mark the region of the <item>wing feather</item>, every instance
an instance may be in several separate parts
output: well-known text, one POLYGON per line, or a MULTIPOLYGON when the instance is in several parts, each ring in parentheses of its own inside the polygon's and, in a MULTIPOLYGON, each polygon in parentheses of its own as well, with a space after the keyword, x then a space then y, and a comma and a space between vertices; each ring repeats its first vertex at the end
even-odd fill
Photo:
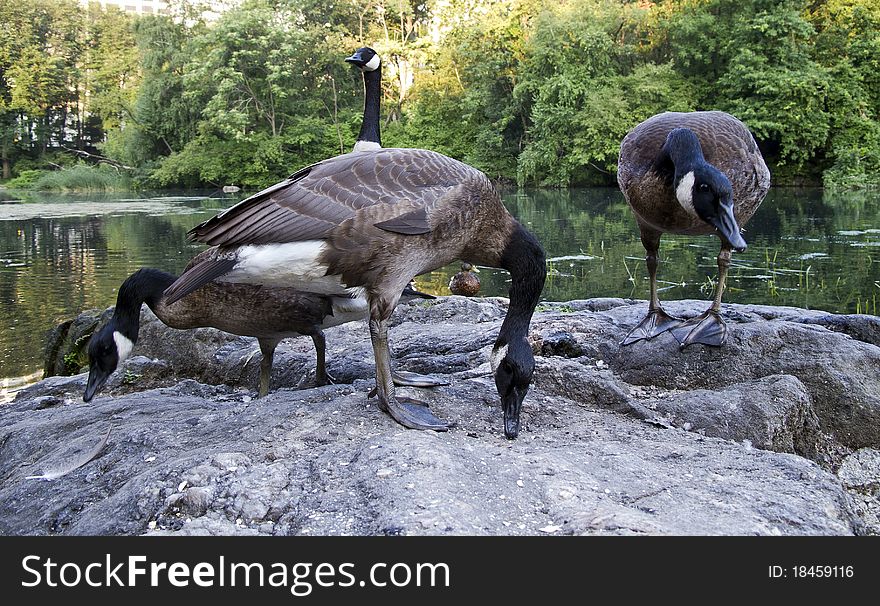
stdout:
POLYGON ((329 159, 297 172, 287 179, 250 197, 191 230, 190 235, 196 240, 217 246, 276 243, 328 238, 338 226, 364 208, 380 206, 370 214, 398 233, 425 233, 430 230, 429 216, 436 203, 453 187, 470 177, 485 177, 476 169, 435 152, 416 149, 383 149, 368 153, 351 153, 329 159), (402 213, 397 207, 401 202, 408 212, 402 213), (393 222, 408 216, 409 223, 393 222), (420 214, 412 209, 413 205, 422 209, 420 214))

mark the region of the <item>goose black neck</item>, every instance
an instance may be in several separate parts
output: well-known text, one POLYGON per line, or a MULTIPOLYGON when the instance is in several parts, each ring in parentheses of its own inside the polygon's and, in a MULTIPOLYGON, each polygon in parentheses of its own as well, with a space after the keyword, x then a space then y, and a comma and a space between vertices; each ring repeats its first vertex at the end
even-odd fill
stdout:
POLYGON ((705 162, 702 150, 698 137, 692 130, 685 128, 676 128, 669 133, 663 147, 663 154, 669 158, 675 167, 675 172, 677 176, 685 174, 705 162))
POLYGON ((501 258, 501 266, 510 272, 512 281, 509 293, 510 305, 499 333, 498 343, 507 343, 517 338, 526 338, 528 327, 544 286, 546 271, 545 254, 543 248, 533 235, 517 222, 501 258))
POLYGON ((175 281, 175 276, 157 269, 143 268, 134 273, 125 280, 119 289, 113 318, 120 330, 132 341, 136 340, 139 322, 141 304, 145 303, 153 310, 163 295, 163 291, 175 281))
POLYGON ((376 143, 381 146, 380 123, 381 81, 381 66, 375 70, 363 72, 365 94, 363 120, 359 135, 358 136, 358 141, 362 141, 376 143))

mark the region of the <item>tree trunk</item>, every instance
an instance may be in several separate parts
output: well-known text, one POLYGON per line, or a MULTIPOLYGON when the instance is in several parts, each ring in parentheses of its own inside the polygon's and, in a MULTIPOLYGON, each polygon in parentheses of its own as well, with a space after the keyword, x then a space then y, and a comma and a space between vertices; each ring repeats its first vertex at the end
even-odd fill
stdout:
POLYGON ((0 150, 0 154, 2 154, 2 178, 7 179, 11 178, 11 165, 9 155, 8 145, 8 141, 5 137, 2 143, 2 150, 0 150))

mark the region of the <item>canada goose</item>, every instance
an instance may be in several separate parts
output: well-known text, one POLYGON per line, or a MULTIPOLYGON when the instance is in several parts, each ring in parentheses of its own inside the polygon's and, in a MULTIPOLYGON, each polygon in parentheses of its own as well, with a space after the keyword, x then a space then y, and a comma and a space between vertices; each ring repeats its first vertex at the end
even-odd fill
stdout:
POLYGON ((669 112, 656 115, 638 125, 622 140, 618 168, 618 184, 636 216, 646 253, 646 262, 650 279, 650 300, 648 316, 625 337, 622 346, 671 330, 683 348, 692 343, 720 346, 726 341, 727 329, 719 314, 732 249, 739 251, 745 250, 746 244, 739 229, 755 212, 770 187, 770 174, 752 135, 744 124, 729 114, 717 111, 687 113, 669 112), (717 234, 721 240, 721 249, 717 259, 719 277, 713 302, 706 312, 684 323, 666 313, 659 304, 656 280, 658 247, 661 233, 690 234, 717 234))
MULTIPOLYGON (((162 293, 177 277, 157 269, 142 268, 125 280, 119 290, 114 314, 106 325, 92 336, 89 345, 90 372, 83 398, 87 402, 91 400, 121 363, 128 358, 138 340, 141 304, 146 303, 165 325, 178 329, 213 327, 233 334, 257 337, 262 355, 260 374, 259 397, 268 394, 275 349, 284 338, 310 335, 316 348, 316 384, 325 386, 329 381, 325 359, 326 344, 323 329, 366 317, 366 309, 346 299, 305 292, 290 288, 228 283, 211 283, 184 300, 170 305, 162 293)), ((420 387, 435 386, 441 383, 414 373, 401 373, 394 376, 396 384, 420 387)), ((402 299, 424 298, 431 299, 436 297, 417 291, 407 284, 402 293, 402 299)), ((212 251, 207 249, 194 258, 186 268, 191 269, 212 256, 212 251)))
POLYGON ((373 151, 381 148, 380 123, 381 81, 381 58, 372 48, 362 47, 351 56, 344 60, 360 68, 363 74, 364 90, 364 110, 361 128, 356 142, 353 148, 353 152, 366 151, 373 151))
POLYGON ((534 359, 526 334, 542 290, 546 272, 543 249, 536 239, 506 211, 495 188, 481 171, 438 153, 421 149, 382 149, 369 153, 354 152, 325 160, 294 173, 291 177, 247 199, 194 228, 190 233, 198 241, 215 246, 212 259, 185 273, 164 292, 172 303, 213 280, 290 286, 301 290, 354 298, 369 309, 369 324, 376 365, 376 386, 380 407, 405 427, 443 431, 450 426, 433 415, 426 406, 396 397, 392 381, 387 323, 403 288, 413 277, 465 257, 482 265, 505 268, 511 273, 510 306, 493 349, 491 361, 503 409, 505 434, 511 439, 518 434, 521 405, 534 371, 534 359))
MULTIPOLYGON (((129 277, 120 289, 114 316, 105 328, 93 337, 90 343, 90 374, 84 400, 89 401, 131 351, 137 340, 140 308, 144 301, 164 323, 173 328, 214 327, 235 334, 257 337, 262 354, 259 396, 265 396, 268 392, 275 347, 287 336, 311 335, 315 344, 317 360, 316 383, 321 386, 328 382, 325 364, 325 339, 321 329, 365 317, 366 309, 356 310, 354 315, 333 309, 330 298, 289 288, 268 288, 231 284, 213 284, 196 298, 170 306, 160 295, 176 278, 172 275, 153 269, 143 269, 129 277), (279 317, 272 317, 273 310, 284 310, 279 317), (329 320, 328 314, 335 312, 329 320)), ((360 132, 353 151, 367 151, 381 148, 379 116, 381 97, 381 59, 373 49, 364 46, 344 60, 361 68, 364 84, 364 113, 360 132)), ((420 387, 436 386, 443 383, 412 373, 399 372, 393 376, 396 384, 420 387)), ((435 297, 417 291, 408 283, 403 292, 404 299, 435 297)), ((209 256, 209 252, 203 252, 192 260, 185 270, 191 269, 209 256)), ((223 186, 224 193, 239 192, 238 186, 223 186)))
POLYGON ((479 270, 467 262, 461 264, 461 271, 457 273, 451 278, 448 286, 452 294, 466 296, 474 296, 479 292, 480 286, 480 279, 476 274, 479 270))

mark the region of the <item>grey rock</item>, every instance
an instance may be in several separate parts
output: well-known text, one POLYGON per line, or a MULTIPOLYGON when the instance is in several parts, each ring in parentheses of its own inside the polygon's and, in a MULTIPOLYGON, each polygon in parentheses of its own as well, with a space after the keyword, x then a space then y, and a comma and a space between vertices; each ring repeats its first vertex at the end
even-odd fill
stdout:
POLYGON ((866 532, 873 535, 880 535, 880 450, 865 448, 852 453, 845 457, 837 473, 844 485, 852 493, 856 512, 865 525, 866 532))
POLYGON ((112 316, 112 310, 87 310, 70 321, 65 322, 49 332, 46 338, 44 368, 44 377, 61 376, 67 376, 77 373, 88 363, 86 350, 91 336, 95 329, 112 316))
MULTIPOLYGON (((175 331, 147 319, 125 380, 86 405, 79 400, 86 375, 48 379, 21 392, 15 402, 0 409, 0 534, 802 534, 806 535, 876 533, 877 376, 878 346, 805 320, 821 314, 752 306, 724 306, 731 330, 730 344, 720 349, 694 347, 681 352, 669 335, 621 349, 617 344, 646 311, 644 302, 609 300, 554 305, 535 315, 529 338, 537 355, 535 380, 525 402, 519 439, 506 441, 488 358, 505 310, 506 300, 448 297, 428 305, 400 306, 390 335, 397 368, 448 377, 452 384, 430 390, 401 390, 428 402, 438 415, 459 423, 448 433, 415 432, 396 426, 366 395, 372 384, 372 350, 363 322, 327 330, 329 370, 340 383, 312 388, 313 354, 310 338, 286 339, 276 354, 275 388, 266 398, 254 399, 257 367, 254 341, 209 330, 175 331), (113 426, 108 443, 95 459, 56 481, 25 480, 58 455, 59 443, 85 449, 113 426)), ((669 302, 668 311, 687 316, 701 312, 706 302, 669 302)))
MULTIPOLYGON (((678 353, 673 336, 667 334, 617 350, 606 358, 615 374, 628 383, 639 385, 654 385, 670 389, 718 389, 744 381, 779 374, 793 375, 804 384, 816 410, 822 430, 832 434, 838 442, 852 449, 880 446, 880 347, 816 325, 803 323, 792 315, 793 319, 753 320, 730 322, 728 342, 723 348, 692 346, 678 353)), ((645 309, 627 305, 606 312, 620 328, 620 337, 641 318, 645 309)), ((687 318, 706 305, 695 302, 672 302, 665 307, 671 313, 687 318)), ((757 312, 764 312, 769 316, 774 308, 748 306, 748 315, 761 317, 757 312)), ((728 306, 734 315, 738 314, 737 306, 728 306)), ((845 323, 847 316, 843 316, 840 323, 845 323)), ((817 312, 805 312, 809 317, 817 312)))
POLYGON ((673 425, 710 436, 748 443, 758 448, 780 452, 796 453, 812 459, 818 458, 822 440, 818 420, 805 387, 797 378, 789 375, 773 375, 768 377, 736 384, 717 391, 696 390, 658 399, 650 407, 662 416, 669 418, 673 425))
POLYGON ((842 315, 830 314, 824 314, 818 317, 810 316, 800 319, 803 323, 820 325, 832 330, 844 333, 857 340, 880 346, 880 317, 861 314, 842 315))

